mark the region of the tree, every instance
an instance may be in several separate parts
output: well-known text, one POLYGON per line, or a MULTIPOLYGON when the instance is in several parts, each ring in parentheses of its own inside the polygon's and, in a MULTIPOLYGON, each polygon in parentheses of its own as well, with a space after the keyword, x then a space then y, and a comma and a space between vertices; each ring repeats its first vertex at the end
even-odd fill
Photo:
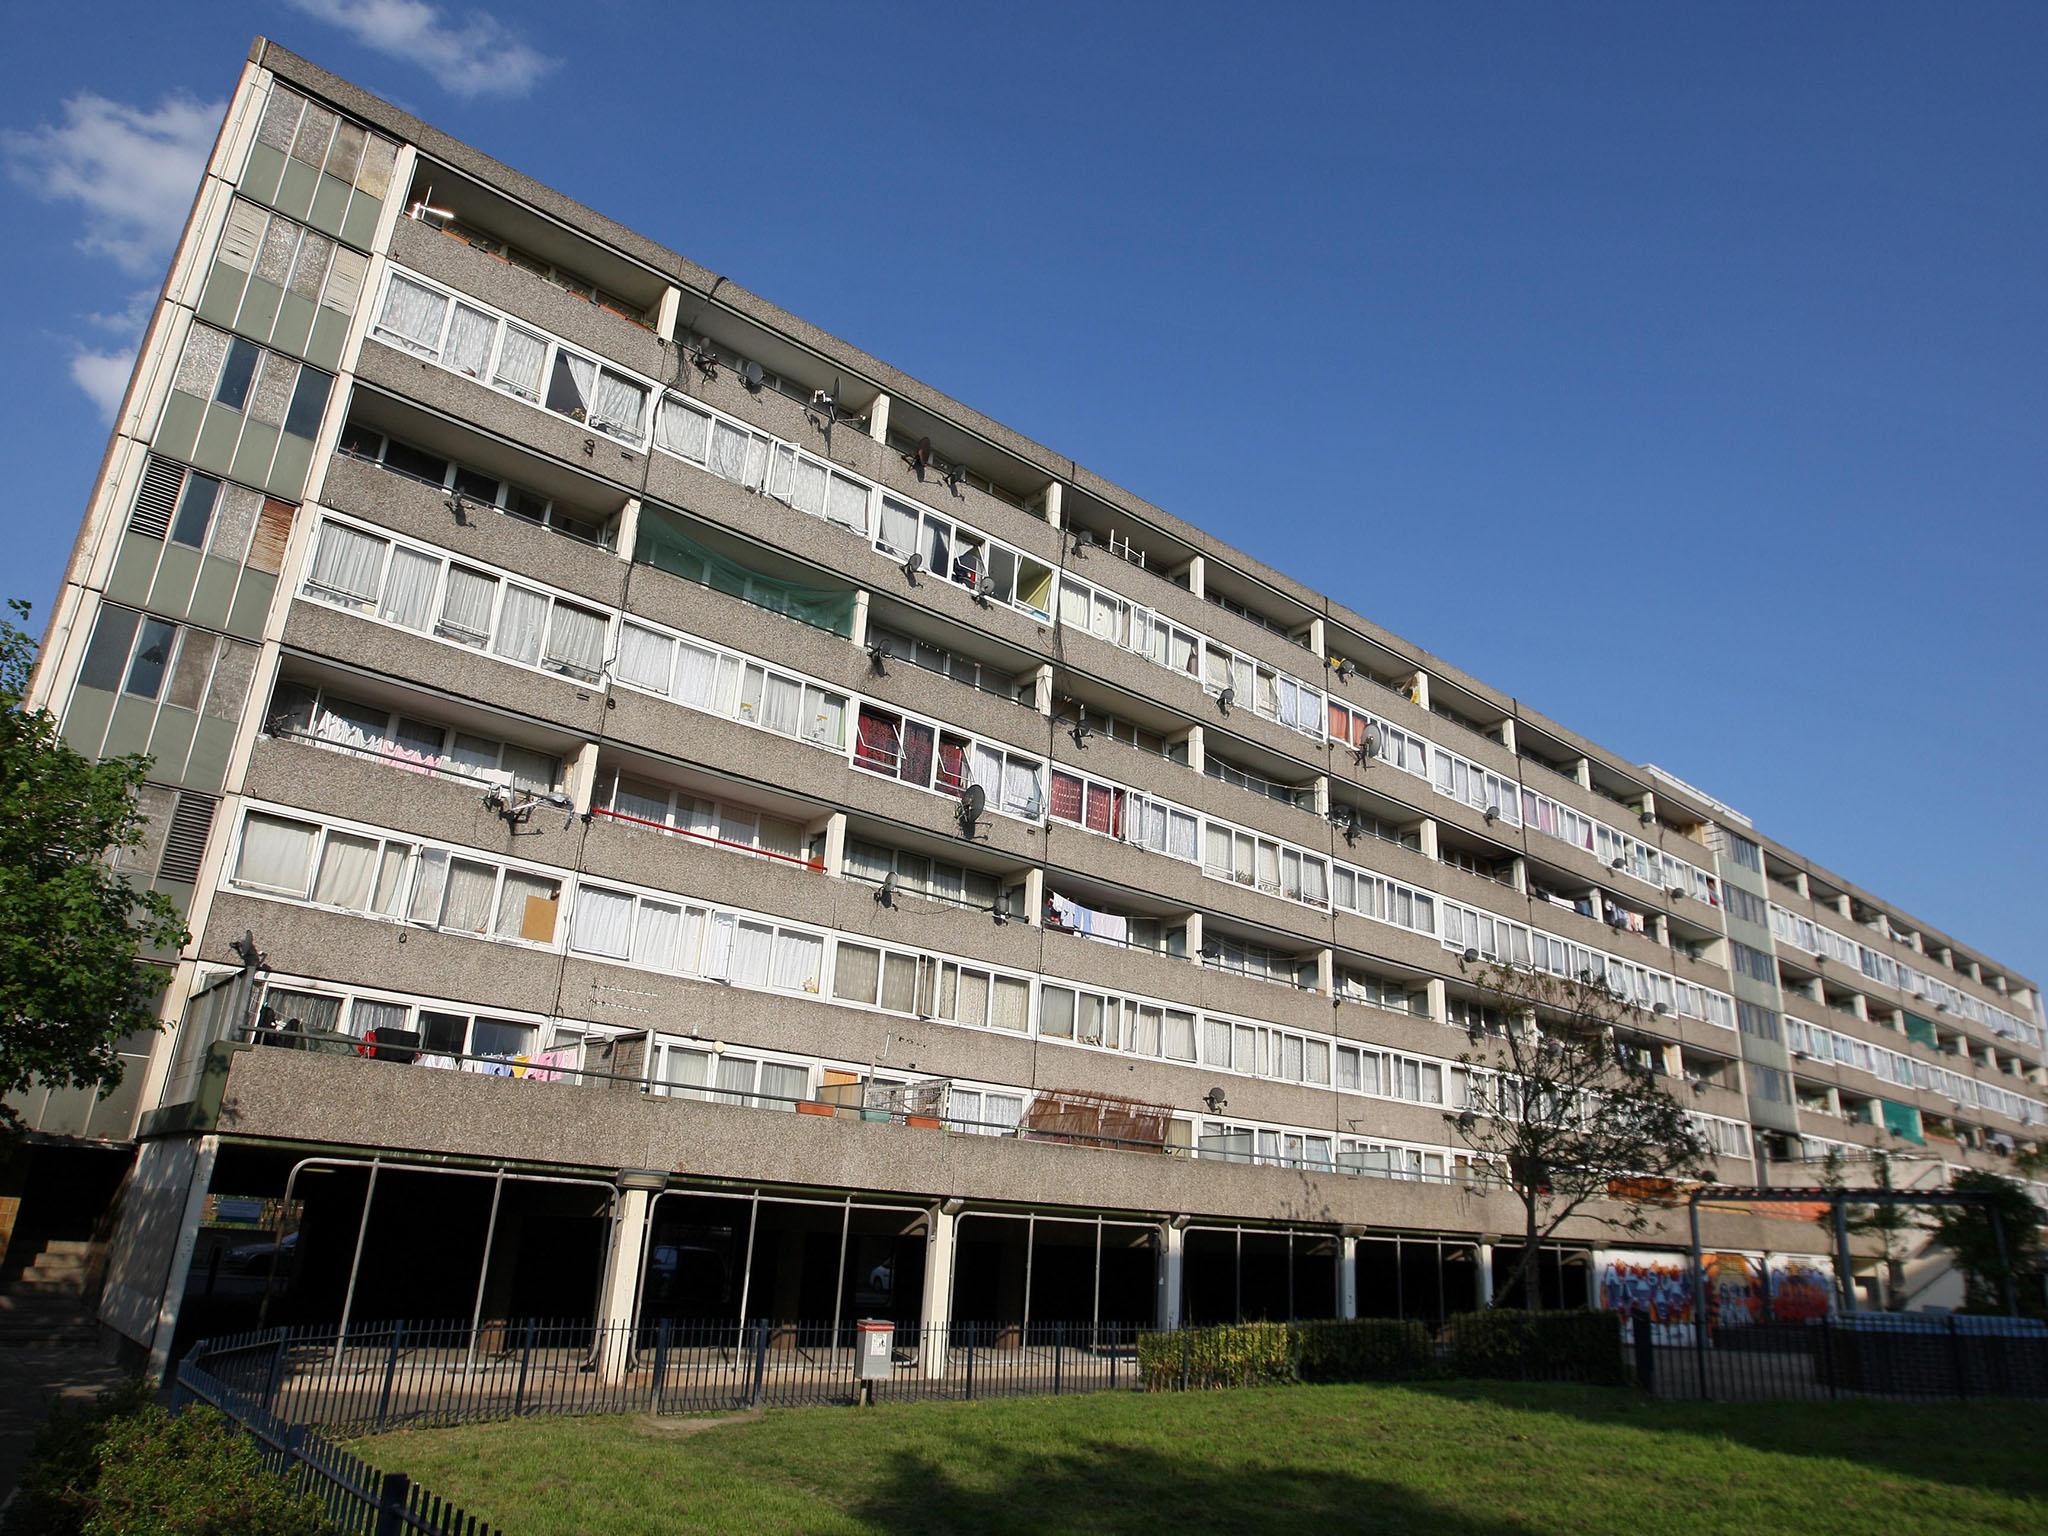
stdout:
MULTIPOLYGON (((50 714, 24 705, 35 643, 16 623, 0 618, 0 907, 8 916, 0 931, 0 1094, 15 1094, 38 1079, 52 1085, 115 1087, 122 1073, 114 1042, 128 1033, 153 1026, 160 977, 139 961, 143 948, 175 949, 187 934, 174 906, 159 892, 135 889, 109 856, 142 843, 147 825, 134 795, 150 763, 143 757, 89 760, 64 743, 50 714)), ((19 1134, 20 1116, 0 1102, 0 1138, 19 1134)), ((29 605, 16 599, 8 607, 24 621, 29 605)))
POLYGON ((1955 1173, 1950 1183, 1953 1192, 1984 1197, 1982 1201, 1936 1209, 1933 1241, 1952 1255, 1965 1280, 1965 1311, 2004 1314, 2008 1284, 2022 1314, 2041 1316, 2047 1311, 2041 1292, 2040 1274, 2043 1262, 2042 1211, 2022 1183, 1980 1169, 1955 1173))
POLYGON ((1524 1245, 1518 1269, 1496 1303, 1520 1290, 1525 1307, 1542 1307, 1539 1245, 1575 1214, 1632 1235, 1649 1227, 1648 1206, 1669 1202, 1678 1181, 1705 1178, 1711 1168, 1710 1148, 1682 1105, 1661 1085, 1649 1050, 1627 1043, 1644 1018, 1638 1008, 1598 979, 1572 980, 1527 967, 1488 964, 1473 973, 1483 1000, 1482 1020, 1467 1030, 1473 1049, 1459 1057, 1468 1085, 1468 1105, 1443 1118, 1519 1197, 1524 1210, 1524 1245))
MULTIPOLYGON (((1896 1203, 1860 1204, 1844 1201, 1844 1224, 1849 1234, 1876 1237, 1886 1269, 1885 1290, 1889 1310, 1903 1309, 1904 1266, 1909 1236, 1919 1229, 1910 1207, 1896 1203)), ((1847 1161, 1841 1148, 1830 1148, 1823 1162, 1820 1184, 1831 1192, 1848 1190, 1847 1161)), ((1892 1153, 1882 1146, 1871 1150, 1872 1182, 1863 1186, 1888 1193, 1895 1191, 1892 1153)), ((1832 1207, 1815 1221, 1828 1236, 1831 1247, 1836 1233, 1832 1207)))

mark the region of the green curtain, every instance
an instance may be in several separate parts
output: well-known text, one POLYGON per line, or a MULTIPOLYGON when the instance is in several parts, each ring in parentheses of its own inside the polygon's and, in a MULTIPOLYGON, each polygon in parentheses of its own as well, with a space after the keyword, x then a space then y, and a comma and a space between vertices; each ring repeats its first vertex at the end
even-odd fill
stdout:
POLYGON ((810 587, 774 578, 733 560, 686 534, 673 518, 646 508, 638 521, 634 560, 844 637, 852 635, 855 601, 853 592, 810 587))
POLYGON ((1925 1145, 1919 1109, 1915 1107, 1880 1099, 1883 1126, 1902 1138, 1918 1145, 1925 1145))
POLYGON ((1905 1015, 1906 1033, 1910 1039, 1931 1048, 1938 1048, 1938 1043, 1935 1028, 1931 1021, 1908 1012, 1905 1015))

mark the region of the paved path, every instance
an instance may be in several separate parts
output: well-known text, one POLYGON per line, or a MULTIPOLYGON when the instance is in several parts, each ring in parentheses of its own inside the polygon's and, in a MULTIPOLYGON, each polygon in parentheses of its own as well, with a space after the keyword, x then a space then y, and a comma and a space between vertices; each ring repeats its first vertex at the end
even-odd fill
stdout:
POLYGON ((104 1360, 98 1343, 90 1341, 90 1318, 73 1304, 44 1298, 0 1295, 0 1509, 10 1499, 36 1433, 55 1400, 85 1401, 126 1379, 125 1373, 104 1360))

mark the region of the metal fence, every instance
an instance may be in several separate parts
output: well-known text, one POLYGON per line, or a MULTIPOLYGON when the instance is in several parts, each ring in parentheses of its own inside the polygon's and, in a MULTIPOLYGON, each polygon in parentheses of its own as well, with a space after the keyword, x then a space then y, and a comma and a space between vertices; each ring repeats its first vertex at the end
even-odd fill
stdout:
MULTIPOLYGON (((206 1372, 280 1419, 350 1433, 552 1414, 701 1413, 757 1407, 853 1404, 862 1395, 855 1371, 858 1340, 854 1325, 704 1322, 594 1324, 589 1321, 518 1321, 474 1327, 465 1321, 357 1324, 343 1338, 332 1327, 276 1329, 207 1342, 196 1349, 206 1372)), ((996 1324, 896 1325, 889 1378, 870 1387, 875 1401, 959 1400, 1138 1388, 1136 1325, 1032 1322, 1028 1328, 996 1324)))
POLYGON ((1709 1330, 1703 1337, 1690 1328, 1659 1328, 1640 1318, 1633 1323, 1633 1350, 1638 1385, 1660 1397, 1730 1401, 1868 1399, 2048 1398, 2048 1330, 2015 1319, 1953 1315, 1860 1313, 1793 1323, 1763 1323, 1709 1330))
POLYGON ((313 1496, 334 1528, 348 1536, 498 1536, 490 1525, 416 1484, 403 1472, 381 1471, 346 1451, 305 1423, 292 1423, 210 1371, 203 1351, 197 1348, 181 1361, 173 1384, 173 1405, 203 1402, 223 1412, 255 1440, 262 1463, 293 1491, 313 1496))

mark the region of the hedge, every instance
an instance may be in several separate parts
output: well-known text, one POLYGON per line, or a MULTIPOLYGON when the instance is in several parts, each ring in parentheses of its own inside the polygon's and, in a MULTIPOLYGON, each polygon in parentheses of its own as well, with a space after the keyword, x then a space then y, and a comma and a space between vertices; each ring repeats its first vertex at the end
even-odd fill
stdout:
POLYGON ((1601 1385, 1629 1385, 1633 1378, 1622 1349, 1619 1317, 1615 1313, 1586 1310, 1530 1311, 1506 1308, 1453 1316, 1444 1327, 1449 1372, 1459 1377, 1567 1381, 1601 1385))
POLYGON ((16 1496, 0 1523, 0 1536, 322 1536, 334 1530, 316 1499, 293 1492, 264 1466, 254 1442, 221 1413, 198 1405, 174 1413, 151 1402, 147 1387, 137 1384, 106 1394, 82 1411, 59 1404, 38 1434, 16 1496))
POLYGON ((1149 1390, 1180 1387, 1184 1371, 1187 1387, 1212 1388, 1304 1382, 1329 1382, 1408 1379, 1431 1372, 1434 1353, 1426 1327, 1418 1321, 1365 1319, 1352 1321, 1260 1322, 1138 1335, 1139 1372, 1149 1390))

